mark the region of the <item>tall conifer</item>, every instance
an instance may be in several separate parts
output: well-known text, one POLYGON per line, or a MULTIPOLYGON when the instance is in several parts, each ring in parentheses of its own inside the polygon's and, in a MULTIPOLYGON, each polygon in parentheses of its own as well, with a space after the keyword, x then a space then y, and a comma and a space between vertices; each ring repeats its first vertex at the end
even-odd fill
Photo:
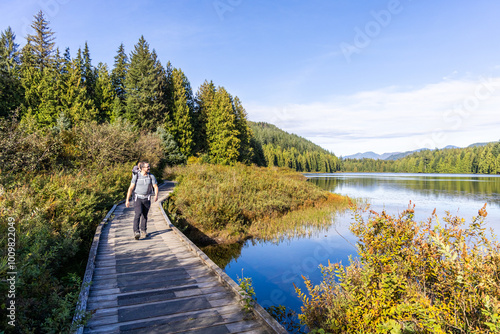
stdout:
POLYGON ((41 126, 52 126, 55 124, 60 104, 58 93, 59 74, 57 70, 57 64, 55 63, 54 34, 48 26, 49 22, 45 18, 41 10, 34 18, 33 24, 31 26, 34 30, 34 34, 27 35, 27 43, 22 51, 21 80, 24 91, 24 97, 23 112, 24 116, 34 120, 41 126))
POLYGON ((230 94, 222 87, 218 87, 215 94, 213 102, 209 108, 207 118, 207 138, 210 158, 215 163, 227 165, 233 164, 239 159, 240 140, 238 137, 239 132, 236 126, 236 121, 230 94))
POLYGON ((95 87, 95 104, 98 110, 98 121, 102 122, 110 120, 112 115, 113 109, 113 104, 115 96, 115 91, 114 91, 107 65, 100 62, 97 67, 97 77, 95 87))
POLYGON ((15 43, 15 35, 9 26, 5 31, 1 33, 0 40, 0 117, 7 116, 22 103, 23 94, 20 76, 20 58, 18 48, 19 45, 15 43))
POLYGON ((252 132, 248 124, 247 113, 237 95, 233 100, 233 108, 235 116, 236 127, 238 131, 238 137, 240 141, 239 156, 239 160, 243 162, 248 163, 252 160, 253 156, 253 149, 251 146, 251 142, 252 132))
POLYGON ((82 56, 83 56, 82 71, 81 69, 82 77, 82 82, 85 87, 88 99, 95 100, 95 89, 96 79, 97 75, 95 70, 91 63, 90 53, 87 41, 85 44, 82 56))
POLYGON ((128 58, 125 52, 125 49, 123 43, 118 47, 117 55, 113 58, 115 59, 114 63, 114 67, 111 73, 111 78, 113 87, 116 93, 116 96, 124 102, 126 97, 125 84, 125 80, 129 64, 128 63, 128 58))
POLYGON ((77 53, 77 57, 73 59, 68 69, 68 78, 65 83, 65 87, 63 97, 63 111, 67 117, 71 120, 72 124, 78 124, 78 123, 91 121, 97 119, 97 110, 95 109, 93 101, 88 98, 86 89, 83 84, 82 75, 82 67, 83 61, 81 55, 81 50, 79 49, 77 53))
POLYGON ((207 124, 208 114, 211 107, 213 103, 216 91, 215 86, 212 81, 208 82, 206 79, 203 84, 199 88, 196 94, 195 103, 194 125, 195 131, 195 143, 196 141, 195 152, 198 153, 208 153, 207 128, 207 124))
POLYGON ((192 153, 192 148, 194 143, 193 138, 194 133, 193 132, 192 118, 193 108, 193 94, 188 80, 182 70, 174 68, 172 72, 173 94, 173 108, 171 111, 171 126, 169 127, 169 131, 173 136, 179 146, 180 151, 186 156, 190 156, 192 153))
POLYGON ((126 106, 126 118, 139 127, 149 130, 154 130, 158 126, 163 123, 166 111, 166 106, 164 93, 165 79, 165 73, 154 52, 149 51, 149 45, 142 35, 130 55, 130 65, 126 76, 125 85, 125 89, 127 93, 126 106))
POLYGON ((128 60, 123 43, 118 48, 117 54, 114 58, 114 67, 111 73, 111 81, 115 92, 115 96, 113 104, 113 111, 111 117, 112 122, 118 118, 124 116, 125 112, 126 95, 125 84, 126 75, 128 70, 129 65, 128 60))
POLYGON ((39 11, 37 15, 34 16, 34 20, 31 26, 34 30, 34 34, 32 36, 31 34, 27 36, 27 42, 33 46, 33 50, 36 67, 41 70, 45 67, 50 65, 54 58, 54 44, 55 46, 54 38, 55 40, 54 34, 48 26, 50 22, 46 20, 44 15, 42 11, 39 11))

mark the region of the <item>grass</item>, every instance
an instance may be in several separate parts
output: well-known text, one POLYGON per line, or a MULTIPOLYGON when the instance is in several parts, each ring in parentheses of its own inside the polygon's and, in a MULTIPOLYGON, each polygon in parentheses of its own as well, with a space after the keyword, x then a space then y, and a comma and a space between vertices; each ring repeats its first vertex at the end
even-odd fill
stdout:
POLYGON ((231 243, 252 237, 267 240, 311 233, 311 226, 321 229, 330 224, 330 214, 347 206, 347 198, 327 192, 308 182, 302 174, 284 168, 262 168, 240 164, 233 166, 225 166, 194 163, 186 166, 178 167, 167 170, 166 178, 174 178, 178 183, 167 205, 172 218, 179 227, 196 239, 205 236, 205 240, 194 240, 200 243, 231 243))

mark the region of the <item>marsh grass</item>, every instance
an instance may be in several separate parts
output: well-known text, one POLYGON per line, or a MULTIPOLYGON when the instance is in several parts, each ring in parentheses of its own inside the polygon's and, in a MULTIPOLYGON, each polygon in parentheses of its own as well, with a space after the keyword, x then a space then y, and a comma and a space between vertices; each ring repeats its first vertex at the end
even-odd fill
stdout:
POLYGON ((323 227, 330 223, 331 212, 347 207, 347 199, 323 190, 308 182, 302 174, 287 169, 277 168, 262 168, 240 164, 233 166, 224 166, 194 163, 190 165, 168 169, 164 177, 169 178, 174 177, 178 183, 168 202, 168 210, 177 225, 187 225, 199 231, 218 243, 230 243, 251 237, 269 240, 292 235, 302 235, 310 233, 309 226, 323 227))

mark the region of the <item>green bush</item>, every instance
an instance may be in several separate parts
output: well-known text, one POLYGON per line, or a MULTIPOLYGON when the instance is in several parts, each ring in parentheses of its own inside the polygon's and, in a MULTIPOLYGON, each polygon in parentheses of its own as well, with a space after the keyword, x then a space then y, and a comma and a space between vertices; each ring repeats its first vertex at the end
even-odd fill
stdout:
POLYGON ((301 318, 311 329, 323 329, 330 333, 498 333, 500 329, 500 246, 496 240, 489 238, 484 227, 485 206, 467 227, 463 218, 447 215, 441 222, 435 215, 426 222, 415 222, 414 209, 410 208, 397 217, 373 212, 371 217, 366 222, 358 212, 350 230, 359 238, 359 261, 352 261, 347 268, 338 263, 320 267, 323 273, 323 283, 315 286, 306 278, 307 294, 296 288, 303 303, 301 318))
MULTIPOLYGON (((17 279, 16 300, 17 330, 22 333, 50 332, 59 333, 68 331, 78 296, 82 275, 85 269, 89 249, 96 226, 115 202, 123 199, 130 181, 130 172, 133 162, 98 172, 42 174, 24 174, 13 177, 0 178, 1 182, 0 211, 1 216, 0 223, 2 231, 7 231, 9 218, 15 220, 17 279)), ((5 298, 2 303, 1 317, 2 325, 6 325, 5 298)), ((7 283, 3 280, 0 285, 0 295, 6 296, 7 283)), ((0 240, 2 245, 7 245, 7 233, 2 233, 0 240)), ((1 247, 0 254, 2 259, 6 258, 7 247, 1 247)), ((4 277, 8 271, 6 266, 2 266, 0 275, 4 277)))

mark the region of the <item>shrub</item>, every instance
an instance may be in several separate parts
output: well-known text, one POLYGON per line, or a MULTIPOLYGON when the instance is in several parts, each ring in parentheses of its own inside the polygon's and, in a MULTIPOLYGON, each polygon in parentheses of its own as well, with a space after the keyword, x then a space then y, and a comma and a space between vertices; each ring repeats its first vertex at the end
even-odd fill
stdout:
POLYGON ((50 133, 45 133, 39 130, 35 131, 31 131, 25 126, 20 126, 16 120, 0 119, 0 170, 4 173, 31 172, 38 170, 50 169, 54 166, 62 150, 62 144, 59 137, 54 136, 50 133))
POLYGON ((73 147, 67 147, 74 152, 68 152, 73 161, 83 166, 88 166, 93 165, 98 168, 103 168, 118 163, 123 163, 139 159, 139 153, 144 147, 138 144, 142 137, 138 135, 131 124, 126 121, 121 120, 114 123, 97 124, 96 122, 81 124, 71 129, 71 137, 73 140, 73 147))
POLYGON ((307 293, 295 288, 303 302, 301 318, 311 329, 323 329, 331 333, 484 333, 500 331, 500 276, 500 247, 497 241, 489 238, 484 227, 485 207, 480 210, 478 215, 466 228, 464 219, 448 214, 441 222, 435 214, 425 222, 418 223, 413 219, 415 209, 411 207, 397 217, 373 212, 366 222, 358 211, 350 230, 358 237, 359 259, 346 267, 336 263, 321 267, 324 282, 314 287, 305 277, 307 293))
MULTIPOLYGON (((6 231, 9 218, 15 220, 16 236, 16 260, 17 268, 16 309, 17 321, 16 330, 23 333, 50 332, 55 333, 68 332, 76 304, 82 276, 85 268, 91 241, 97 225, 112 205, 123 198, 130 181, 130 173, 133 163, 103 170, 98 173, 92 172, 84 172, 48 174, 21 174, 14 177, 4 177, 0 174, 1 191, 0 202, 0 226, 2 231, 6 231)), ((6 298, 2 302, 0 314, 3 329, 6 324, 5 306, 6 298)), ((3 280, 0 284, 0 295, 6 296, 7 283, 3 280)), ((5 263, 7 247, 1 247, 0 252, 1 260, 5 263)), ((7 245, 7 233, 0 235, 0 244, 7 245)), ((4 266, 0 266, 0 274, 3 278, 9 270, 4 266)))

